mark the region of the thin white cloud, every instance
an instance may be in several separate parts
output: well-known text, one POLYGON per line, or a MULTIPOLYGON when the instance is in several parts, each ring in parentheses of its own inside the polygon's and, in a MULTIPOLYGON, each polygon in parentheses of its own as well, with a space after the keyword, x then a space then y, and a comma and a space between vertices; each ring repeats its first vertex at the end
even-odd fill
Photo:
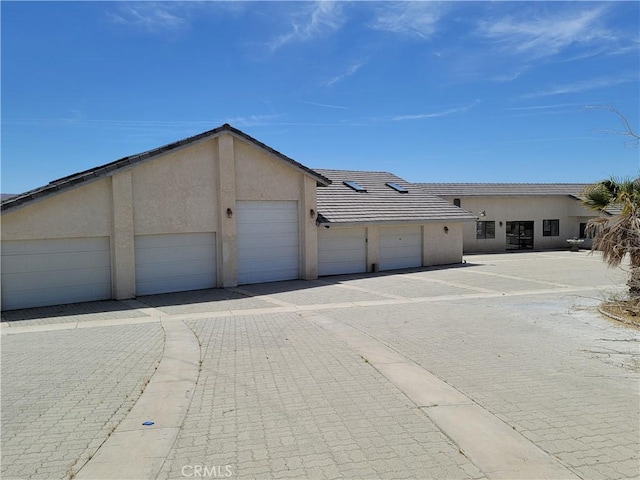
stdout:
POLYGON ((245 8, 244 2, 222 2, 160 1, 151 1, 147 2, 114 2, 115 11, 106 13, 113 23, 153 33, 178 32, 190 27, 193 21, 204 14, 211 13, 237 15, 243 12, 245 8))
POLYGON ((109 16, 113 22, 123 25, 138 28, 152 32, 181 30, 189 24, 188 16, 179 3, 165 2, 135 2, 133 3, 118 3, 118 8, 117 12, 110 12, 109 16))
POLYGON ((568 9, 563 10, 557 9, 549 10, 538 7, 537 12, 533 12, 529 9, 523 9, 519 17, 511 16, 492 21, 482 20, 476 33, 488 40, 496 42, 506 53, 521 54, 527 54, 535 58, 539 58, 554 55, 573 45, 587 45, 606 40, 615 40, 615 34, 603 25, 603 15, 608 6, 601 5, 587 8, 577 2, 568 9))
POLYGON ((326 82, 326 86, 330 87, 339 82, 353 75, 364 65, 365 65, 366 61, 359 61, 349 66, 345 72, 336 76, 332 78, 326 82))
POLYGON ((470 110, 481 101, 477 100, 472 103, 462 107, 454 108, 437 112, 423 113, 418 114, 398 115, 390 117, 389 120, 394 121, 409 121, 426 119, 442 117, 466 112, 470 110))
POLYGON ((274 120, 282 116, 278 114, 262 115, 254 115, 235 117, 226 118, 223 123, 227 123, 233 126, 238 127, 259 126, 263 126, 270 125, 274 124, 274 120))
POLYGON ((507 108, 504 110, 515 111, 526 111, 545 110, 562 108, 569 107, 576 107, 584 105, 580 103, 557 103, 555 104, 550 104, 540 105, 521 107, 515 107, 507 108))
POLYGON ((502 75, 498 75, 491 78, 490 79, 491 81, 499 83, 508 83, 513 81, 520 77, 523 72, 522 71, 518 71, 512 74, 502 75))
POLYGON ((375 22, 371 25, 374 29, 386 31, 423 39, 427 39, 433 36, 437 30, 437 23, 450 6, 443 2, 421 1, 410 1, 408 2, 395 2, 383 3, 377 10, 377 16, 375 22))
POLYGON ((343 7, 342 3, 330 1, 318 1, 313 3, 301 2, 302 10, 297 12, 292 15, 290 31, 277 37, 272 41, 267 44, 270 49, 274 51, 287 44, 292 42, 309 40, 325 32, 339 29, 344 23, 343 7))
POLYGON ((301 101, 301 103, 320 107, 336 109, 346 110, 350 109, 348 107, 336 105, 320 103, 308 101, 301 101))
POLYGON ((638 81, 637 75, 629 75, 625 76, 621 75, 616 77, 600 77, 573 83, 552 86, 546 89, 533 92, 522 95, 521 98, 532 98, 557 95, 577 93, 604 88, 631 82, 638 81))
POLYGON ((238 127, 269 125, 281 115, 252 115, 235 117, 217 118, 206 120, 123 120, 101 119, 88 119, 79 112, 72 111, 72 116, 67 118, 22 118, 2 120, 8 124, 32 125, 45 126, 67 126, 71 124, 83 127, 112 128, 123 128, 129 130, 198 129, 203 131, 217 127, 224 123, 228 123, 238 127))

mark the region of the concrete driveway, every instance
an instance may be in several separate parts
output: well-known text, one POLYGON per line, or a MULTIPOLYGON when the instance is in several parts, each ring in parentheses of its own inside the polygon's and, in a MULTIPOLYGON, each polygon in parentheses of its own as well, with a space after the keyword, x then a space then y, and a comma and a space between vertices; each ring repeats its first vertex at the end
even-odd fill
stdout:
POLYGON ((616 294, 624 283, 624 271, 607 269, 597 257, 583 252, 537 252, 513 254, 467 256, 465 266, 245 286, 231 290, 212 290, 142 297, 128 302, 106 302, 5 312, 2 325, 2 478, 285 478, 352 479, 546 478, 639 479, 640 423, 639 417, 640 337, 638 330, 621 326, 599 315, 595 307, 603 296, 616 294))

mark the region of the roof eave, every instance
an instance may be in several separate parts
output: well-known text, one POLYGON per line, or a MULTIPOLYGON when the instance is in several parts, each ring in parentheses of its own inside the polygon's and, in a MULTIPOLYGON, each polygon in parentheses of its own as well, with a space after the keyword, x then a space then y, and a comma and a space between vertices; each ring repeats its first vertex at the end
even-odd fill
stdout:
POLYGON ((417 225, 435 223, 467 223, 476 221, 478 217, 440 217, 442 218, 418 219, 379 220, 347 221, 333 221, 327 220, 316 222, 319 227, 329 227, 333 226, 338 227, 363 226, 384 225, 417 224, 417 225))

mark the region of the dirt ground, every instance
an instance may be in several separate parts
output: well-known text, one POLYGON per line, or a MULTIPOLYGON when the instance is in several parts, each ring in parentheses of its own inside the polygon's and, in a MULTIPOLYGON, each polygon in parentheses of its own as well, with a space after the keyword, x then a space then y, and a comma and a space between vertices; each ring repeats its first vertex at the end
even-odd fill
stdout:
POLYGON ((638 328, 640 328, 640 301, 634 300, 628 300, 624 301, 606 302, 600 306, 601 310, 608 314, 619 318, 614 318, 614 320, 620 321, 625 324, 638 328))

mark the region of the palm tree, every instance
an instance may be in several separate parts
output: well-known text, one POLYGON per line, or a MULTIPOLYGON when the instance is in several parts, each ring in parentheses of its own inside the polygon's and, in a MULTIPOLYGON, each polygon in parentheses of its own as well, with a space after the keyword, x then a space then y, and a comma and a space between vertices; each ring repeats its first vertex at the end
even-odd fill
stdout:
POLYGON ((627 283, 631 299, 640 300, 640 179, 631 180, 629 179, 619 180, 612 178, 587 187, 583 193, 583 205, 607 215, 590 220, 586 230, 594 236, 592 249, 602 251, 603 260, 611 267, 616 267, 621 264, 626 254, 629 254, 630 266, 629 278, 627 283))

